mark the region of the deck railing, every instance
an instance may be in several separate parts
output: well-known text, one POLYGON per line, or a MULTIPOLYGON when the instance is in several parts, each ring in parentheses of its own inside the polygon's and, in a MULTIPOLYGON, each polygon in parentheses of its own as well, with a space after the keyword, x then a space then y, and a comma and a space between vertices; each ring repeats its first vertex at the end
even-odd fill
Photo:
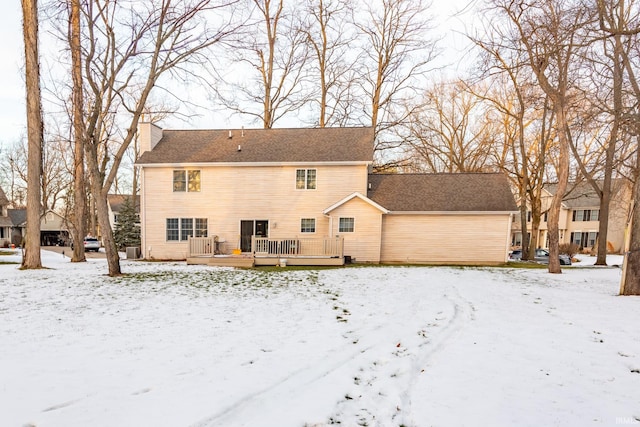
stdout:
MULTIPOLYGON (((263 238, 254 236, 252 239, 252 252, 255 256, 264 257, 343 257, 343 241, 342 237, 328 238, 263 238)), ((216 235, 211 237, 189 237, 188 242, 188 257, 210 257, 222 252, 220 248, 220 244, 216 235)))
POLYGON ((339 237, 332 238, 328 237, 324 238, 263 238, 254 236, 252 239, 252 248, 255 256, 264 257, 279 257, 283 256, 290 257, 343 257, 343 239, 339 237))
POLYGON ((218 236, 214 236, 210 237, 189 237, 188 242, 188 257, 209 256, 213 256, 216 252, 216 246, 218 242, 218 236))

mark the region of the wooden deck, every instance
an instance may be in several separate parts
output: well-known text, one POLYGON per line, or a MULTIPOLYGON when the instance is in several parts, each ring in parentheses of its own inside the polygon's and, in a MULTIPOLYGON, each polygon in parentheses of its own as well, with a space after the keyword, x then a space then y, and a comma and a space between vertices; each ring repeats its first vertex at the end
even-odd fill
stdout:
POLYGON ((250 268, 256 266, 339 266, 344 265, 343 246, 343 238, 302 239, 298 238, 262 238, 252 237, 252 251, 248 253, 235 254, 219 253, 217 236, 204 238, 189 238, 189 254, 187 258, 187 264, 193 264, 250 268))

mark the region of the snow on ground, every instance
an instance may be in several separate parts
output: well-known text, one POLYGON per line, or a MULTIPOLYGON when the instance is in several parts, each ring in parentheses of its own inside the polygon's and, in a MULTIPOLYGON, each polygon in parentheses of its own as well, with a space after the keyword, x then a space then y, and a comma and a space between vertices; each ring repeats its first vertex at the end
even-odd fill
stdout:
MULTIPOLYGON (((0 426, 181 426, 190 427, 235 426, 499 426, 588 426, 640 425, 640 333, 640 298, 618 296, 621 268, 588 267, 595 259, 586 256, 574 267, 565 267, 561 275, 549 275, 545 269, 424 267, 364 267, 306 270, 239 270, 168 263, 121 261, 126 276, 109 279, 104 259, 74 265, 57 253, 43 251, 44 270, 20 271, 15 264, 0 264, 0 426)), ((16 255, 0 255, 0 263, 21 259, 16 255)), ((620 257, 611 259, 610 264, 620 264, 620 257)))

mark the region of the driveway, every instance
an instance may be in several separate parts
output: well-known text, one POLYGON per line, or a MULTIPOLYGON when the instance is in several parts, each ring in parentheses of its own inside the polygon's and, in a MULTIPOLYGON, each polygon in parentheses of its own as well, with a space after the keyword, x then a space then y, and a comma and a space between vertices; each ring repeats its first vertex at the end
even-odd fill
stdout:
MULTIPOLYGON (((67 257, 71 257, 73 252, 70 247, 60 246, 43 246, 42 249, 62 254, 67 257)), ((104 248, 101 248, 99 252, 85 252, 86 259, 101 258, 105 258, 106 256, 104 248)))

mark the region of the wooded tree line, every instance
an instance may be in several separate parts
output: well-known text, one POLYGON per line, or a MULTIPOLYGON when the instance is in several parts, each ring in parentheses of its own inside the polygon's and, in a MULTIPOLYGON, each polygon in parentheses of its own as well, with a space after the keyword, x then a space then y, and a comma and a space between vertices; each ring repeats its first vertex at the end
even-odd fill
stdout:
MULTIPOLYGON (((375 170, 383 172, 456 172, 503 171, 511 177, 521 208, 521 220, 525 230, 527 210, 532 210, 534 229, 542 217, 541 192, 543 183, 555 182, 558 188, 548 213, 550 257, 549 272, 559 272, 557 227, 561 198, 570 182, 587 180, 602 198, 598 263, 606 263, 606 227, 612 179, 622 177, 637 181, 637 112, 640 90, 635 78, 640 58, 638 39, 640 11, 636 0, 600 1, 588 4, 575 0, 486 0, 475 13, 482 25, 466 35, 474 47, 468 52, 470 71, 458 79, 444 78, 437 65, 444 54, 431 28, 429 4, 419 1, 277 0, 163 1, 66 0, 40 4, 41 23, 55 36, 40 61, 54 65, 42 80, 47 109, 41 172, 42 204, 49 207, 70 206, 75 238, 83 236, 94 213, 103 234, 111 275, 121 272, 106 215, 106 196, 122 178, 123 167, 136 159, 136 127, 141 119, 159 121, 170 115, 191 119, 203 104, 219 113, 240 115, 248 126, 372 126, 375 130, 375 170), (51 161, 60 171, 44 167, 51 161)), ((10 155, 11 165, 1 168, 5 185, 12 183, 7 196, 20 204, 27 184, 20 175, 25 149, 17 146, 10 155)), ((135 168, 129 168, 127 187, 136 192, 135 168)), ((525 252, 543 242, 523 242, 525 252)), ((74 253, 74 260, 83 260, 83 253, 74 253)), ((214 129, 225 125, 210 123, 214 129)))

